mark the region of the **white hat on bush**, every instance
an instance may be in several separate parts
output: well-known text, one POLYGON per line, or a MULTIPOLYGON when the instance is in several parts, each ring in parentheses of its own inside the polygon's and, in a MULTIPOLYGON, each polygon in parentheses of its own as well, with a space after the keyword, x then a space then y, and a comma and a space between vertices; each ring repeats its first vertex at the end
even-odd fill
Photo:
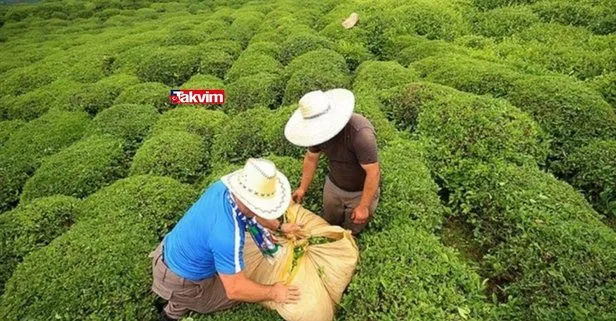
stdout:
POLYGON ((287 139, 292 143, 299 146, 306 147, 314 146, 326 142, 337 134, 343 129, 350 119, 353 113, 355 101, 353 93, 346 89, 331 89, 327 92, 319 91, 313 91, 306 94, 299 100, 299 107, 290 118, 285 127, 284 133, 287 139))
POLYGON ((265 159, 261 159, 249 158, 243 169, 238 170, 221 178, 222 181, 235 196, 245 205, 258 216, 267 219, 275 219, 281 216, 287 209, 290 204, 291 198, 291 193, 289 181, 285 175, 278 171, 274 163, 265 159))

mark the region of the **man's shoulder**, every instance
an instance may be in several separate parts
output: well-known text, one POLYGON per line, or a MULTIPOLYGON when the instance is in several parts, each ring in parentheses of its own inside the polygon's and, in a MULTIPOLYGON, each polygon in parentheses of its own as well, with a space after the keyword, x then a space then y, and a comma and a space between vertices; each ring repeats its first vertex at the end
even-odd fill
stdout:
POLYGON ((349 128, 356 132, 361 130, 367 128, 374 130, 374 126, 372 124, 367 118, 362 115, 354 112, 348 124, 349 128))
POLYGON ((220 178, 209 185, 207 189, 206 189, 204 193, 206 194, 211 193, 222 193, 226 192, 227 188, 225 184, 224 184, 220 178))

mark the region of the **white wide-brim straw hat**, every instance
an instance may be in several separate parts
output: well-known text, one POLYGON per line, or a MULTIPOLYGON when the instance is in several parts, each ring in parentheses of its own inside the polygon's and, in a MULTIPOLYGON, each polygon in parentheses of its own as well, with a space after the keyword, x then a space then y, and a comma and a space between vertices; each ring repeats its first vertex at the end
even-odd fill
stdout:
POLYGON ((291 198, 291 191, 289 182, 286 176, 282 173, 278 171, 274 163, 268 160, 251 158, 247 160, 245 166, 241 169, 222 177, 221 181, 225 184, 232 194, 236 196, 239 200, 258 216, 267 219, 275 219, 284 214, 290 204, 291 198))
POLYGON ((298 108, 290 118, 285 127, 284 133, 286 138, 292 143, 299 146, 306 147, 314 146, 325 142, 331 139, 343 129, 350 119, 353 113, 355 101, 353 93, 346 89, 337 88, 324 92, 319 90, 307 93, 300 99, 298 108))

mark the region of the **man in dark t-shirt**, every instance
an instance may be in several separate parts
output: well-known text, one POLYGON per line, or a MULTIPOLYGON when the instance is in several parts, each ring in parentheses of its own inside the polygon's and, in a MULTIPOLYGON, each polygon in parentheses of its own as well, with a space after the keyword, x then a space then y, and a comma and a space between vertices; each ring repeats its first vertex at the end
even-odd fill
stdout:
POLYGON ((326 92, 314 91, 306 94, 299 100, 299 107, 285 126, 285 135, 289 141, 296 145, 309 148, 305 155, 300 186, 293 195, 294 201, 301 203, 315 173, 321 153, 328 157, 329 170, 323 193, 323 216, 330 224, 339 225, 352 231, 357 236, 373 216, 379 200, 380 167, 374 127, 366 118, 353 112, 354 106, 354 94, 346 89, 334 89, 326 92))

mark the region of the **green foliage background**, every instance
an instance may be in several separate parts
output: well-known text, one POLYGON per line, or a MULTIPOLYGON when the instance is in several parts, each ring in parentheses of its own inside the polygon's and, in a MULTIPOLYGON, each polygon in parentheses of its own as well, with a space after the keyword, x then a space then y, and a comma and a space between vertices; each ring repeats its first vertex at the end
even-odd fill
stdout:
MULTIPOLYGON (((0 312, 0 321, 35 320, 156 320, 148 255, 209 184, 242 165, 248 157, 265 157, 274 161, 296 187, 300 181, 303 150, 292 145, 283 137, 283 128, 305 92, 342 87, 355 91, 355 111, 367 117, 376 127, 382 173, 381 201, 374 220, 358 240, 361 254, 357 271, 337 309, 336 320, 530 320, 616 320, 616 55, 616 2, 612 0, 324 0, 263 0, 152 1, 52 0, 0 6, 0 312), (168 99, 170 89, 226 89, 226 104, 206 106, 173 106, 168 99), (346 30, 340 24, 353 11, 359 13, 359 24, 346 30)), ((189 315, 186 320, 280 320, 275 313, 252 303, 213 315, 189 315)), ((323 159, 304 205, 319 214, 326 167, 323 159)))

